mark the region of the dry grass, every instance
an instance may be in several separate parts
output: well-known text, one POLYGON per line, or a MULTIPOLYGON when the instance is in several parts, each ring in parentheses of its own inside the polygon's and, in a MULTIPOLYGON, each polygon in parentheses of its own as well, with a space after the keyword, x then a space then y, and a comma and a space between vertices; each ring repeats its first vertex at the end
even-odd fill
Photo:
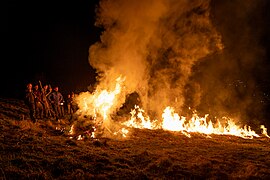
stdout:
POLYGON ((81 141, 70 139, 67 135, 67 131, 71 124, 64 120, 60 123, 52 121, 39 121, 34 124, 28 119, 27 110, 21 101, 15 100, 0 99, 0 129, 1 133, 0 144, 1 159, 0 163, 0 176, 3 179, 270 179, 270 139, 266 138, 244 139, 232 136, 222 136, 214 135, 210 138, 201 134, 192 134, 192 138, 188 138, 180 133, 173 133, 168 131, 156 130, 147 130, 133 129, 132 134, 127 140, 118 140, 105 138, 95 139, 86 139, 81 141), (56 127, 62 127, 62 129, 56 130, 56 127))

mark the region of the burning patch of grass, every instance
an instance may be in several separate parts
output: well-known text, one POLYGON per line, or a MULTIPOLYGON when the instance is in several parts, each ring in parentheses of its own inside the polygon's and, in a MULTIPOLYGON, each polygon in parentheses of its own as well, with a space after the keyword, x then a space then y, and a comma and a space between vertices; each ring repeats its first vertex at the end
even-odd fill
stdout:
POLYGON ((97 179, 183 179, 236 179, 270 179, 270 172, 269 168, 270 164, 270 138, 263 138, 245 139, 234 136, 218 135, 214 135, 210 138, 204 135, 197 133, 192 133, 192 138, 188 138, 181 133, 159 130, 152 130, 132 129, 132 134, 128 139, 90 138, 81 140, 71 139, 68 133, 71 127, 69 122, 66 118, 59 122, 53 120, 39 121, 33 124, 27 117, 23 120, 12 119, 13 115, 9 118, 1 119, 0 124, 1 137, 0 142, 0 157, 1 163, 0 174, 3 179, 97 179))

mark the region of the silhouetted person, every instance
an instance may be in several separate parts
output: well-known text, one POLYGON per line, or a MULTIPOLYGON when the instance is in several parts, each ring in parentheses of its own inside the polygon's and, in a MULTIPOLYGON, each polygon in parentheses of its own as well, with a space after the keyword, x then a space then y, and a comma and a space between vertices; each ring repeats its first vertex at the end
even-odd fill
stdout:
POLYGON ((33 92, 35 96, 35 118, 42 119, 43 117, 43 107, 42 96, 42 92, 40 90, 38 85, 35 85, 33 91, 33 92))
POLYGON ((33 84, 29 83, 28 82, 25 94, 25 103, 29 109, 30 113, 29 112, 30 117, 33 122, 36 122, 35 115, 35 95, 33 94, 32 85, 33 84))
POLYGON ((61 112, 60 105, 63 100, 63 98, 62 94, 58 91, 60 89, 57 86, 55 87, 53 92, 49 94, 48 98, 52 105, 53 109, 55 113, 56 118, 58 121, 59 117, 63 116, 62 115, 61 112))
POLYGON ((43 105, 45 118, 47 118, 54 117, 54 113, 52 109, 51 105, 48 99, 49 98, 47 98, 50 93, 49 89, 48 88, 49 86, 48 85, 44 85, 41 91, 41 98, 43 105))
POLYGON ((70 93, 69 95, 68 93, 66 102, 67 108, 67 114, 70 115, 71 115, 71 101, 72 101, 70 93))
POLYGON ((68 94, 67 101, 67 111, 69 115, 71 115, 76 112, 77 108, 77 105, 74 100, 75 94, 73 92, 70 94, 68 94))

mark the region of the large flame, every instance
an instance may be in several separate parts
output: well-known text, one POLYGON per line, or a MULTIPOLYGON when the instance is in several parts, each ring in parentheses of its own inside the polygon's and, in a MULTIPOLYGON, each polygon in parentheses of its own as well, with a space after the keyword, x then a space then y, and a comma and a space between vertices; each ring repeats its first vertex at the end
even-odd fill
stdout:
POLYGON ((84 92, 82 93, 77 96, 76 97, 76 101, 78 105, 79 109, 77 113, 80 117, 87 116, 91 122, 92 120, 93 125, 92 130, 93 128, 93 132, 91 133, 91 137, 94 138, 96 137, 95 131, 97 131, 97 126, 102 126, 102 128, 105 128, 113 134, 116 132, 111 132, 109 125, 111 124, 109 116, 114 113, 117 107, 115 107, 117 103, 118 98, 116 97, 120 94, 122 87, 122 82, 126 79, 119 76, 116 80, 116 84, 115 82, 114 87, 111 91, 109 90, 104 89, 102 90, 98 89, 93 92, 94 93, 84 92))
POLYGON ((100 115, 102 116, 104 120, 108 119, 108 115, 112 113, 114 104, 116 103, 117 99, 117 95, 119 95, 121 91, 121 84, 124 80, 124 78, 118 77, 116 80, 115 88, 111 91, 107 90, 97 90, 93 93, 92 94, 88 92, 82 93, 78 96, 76 98, 76 102, 78 103, 79 109, 79 113, 83 114, 84 115, 89 115, 95 118, 100 115))
MULTIPOLYGON (((111 115, 116 112, 114 105, 117 104, 118 96, 121 92, 123 82, 126 78, 118 77, 113 90, 103 90, 99 91, 97 90, 93 93, 83 93, 79 95, 76 99, 79 105, 79 109, 78 113, 84 116, 86 115, 90 115, 89 121, 93 121, 95 125, 99 124, 107 131, 108 131, 113 135, 122 135, 122 137, 126 137, 129 132, 126 127, 132 128, 149 129, 162 129, 164 130, 182 132, 185 136, 191 137, 191 133, 200 133, 208 135, 214 134, 223 135, 232 135, 251 139, 254 137, 260 137, 257 133, 248 126, 241 127, 234 122, 234 120, 226 117, 222 117, 222 124, 220 120, 215 119, 215 123, 210 120, 208 115, 201 117, 197 115, 195 110, 192 115, 189 119, 174 112, 174 108, 169 106, 164 109, 162 116, 162 120, 151 120, 144 110, 137 105, 135 105, 134 109, 130 113, 130 117, 128 120, 121 123, 121 127, 117 128, 111 128, 115 122, 111 121, 111 115)), ((267 133, 267 129, 262 125, 261 127, 262 131, 262 135, 269 137, 267 133)), ((95 138, 95 132, 97 128, 93 127, 94 131, 91 136, 91 137, 95 138)), ((81 139, 81 135, 80 137, 77 139, 81 139)))

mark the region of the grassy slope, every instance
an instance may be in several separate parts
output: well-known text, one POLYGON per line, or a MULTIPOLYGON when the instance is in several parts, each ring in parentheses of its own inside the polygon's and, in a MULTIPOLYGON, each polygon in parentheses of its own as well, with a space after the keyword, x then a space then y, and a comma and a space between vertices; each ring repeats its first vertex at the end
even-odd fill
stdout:
MULTIPOLYGON (((62 130, 55 130, 59 123, 48 121, 40 121, 35 124, 31 123, 28 119, 27 110, 21 101, 9 99, 0 99, 0 130, 1 134, 0 141, 0 176, 4 179, 105 179, 179 179, 184 178, 199 179, 203 178, 222 179, 248 179, 252 178, 259 179, 270 179, 270 139, 266 138, 244 139, 233 136, 222 136, 214 135, 210 138, 201 134, 192 134, 192 138, 188 138, 180 133, 175 133, 159 130, 147 130, 133 129, 131 137, 125 140, 103 139, 86 139, 81 141, 70 139, 62 130)), ((67 126, 63 122, 61 126, 67 126)))

